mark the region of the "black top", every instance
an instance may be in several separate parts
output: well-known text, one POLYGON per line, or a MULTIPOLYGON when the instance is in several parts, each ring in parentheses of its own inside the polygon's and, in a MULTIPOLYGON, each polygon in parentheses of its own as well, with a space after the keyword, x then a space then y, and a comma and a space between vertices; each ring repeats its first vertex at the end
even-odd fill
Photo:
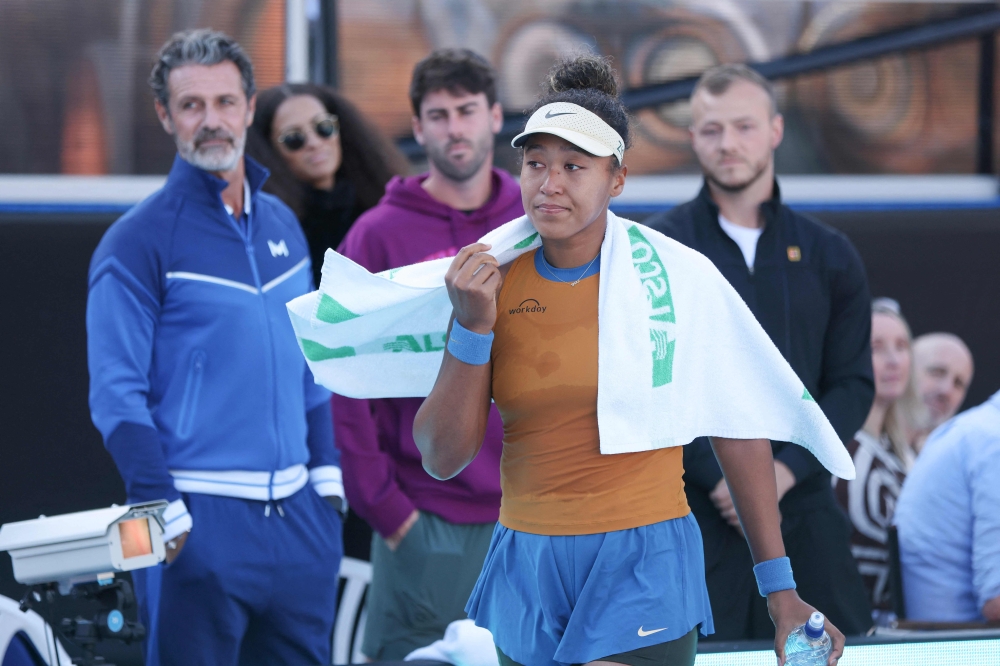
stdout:
POLYGON ((307 187, 303 213, 300 222, 308 243, 311 257, 314 280, 314 286, 318 287, 325 253, 328 248, 336 250, 353 223, 362 212, 356 201, 355 188, 350 180, 340 177, 332 190, 321 190, 307 187))
MULTIPOLYGON (((717 209, 706 185, 694 200, 648 220, 647 224, 706 255, 733 285, 826 414, 843 441, 850 440, 867 416, 874 394, 870 346, 870 298, 865 273, 857 252, 842 234, 781 204, 777 183, 773 198, 760 206, 766 224, 758 241, 754 267, 748 270, 741 249, 719 226, 717 209)), ((801 598, 819 609, 847 635, 862 634, 872 625, 868 596, 849 548, 849 526, 832 493, 829 473, 802 446, 772 441, 774 456, 790 467, 798 483, 780 501, 782 535, 801 598)), ((684 447, 685 487, 688 501, 703 533, 706 577, 718 640, 774 638, 765 600, 758 595, 752 571, 753 562, 744 537, 726 523, 708 496, 723 475, 706 437, 684 447)))
MULTIPOLYGON (((739 293, 782 354, 817 401, 843 442, 849 441, 865 421, 874 397, 874 388, 870 346, 871 300, 863 264, 855 248, 843 234, 782 204, 778 184, 774 183, 774 196, 760 206, 766 224, 759 239, 753 268, 749 270, 739 246, 722 229, 718 221, 719 212, 706 183, 697 198, 647 220, 645 224, 706 255, 739 293)), ((804 496, 821 490, 830 493, 830 476, 813 455, 798 445, 774 442, 774 455, 794 473, 798 484, 782 500, 783 513, 804 496)), ((685 456, 686 480, 710 492, 723 476, 713 455, 685 456)))

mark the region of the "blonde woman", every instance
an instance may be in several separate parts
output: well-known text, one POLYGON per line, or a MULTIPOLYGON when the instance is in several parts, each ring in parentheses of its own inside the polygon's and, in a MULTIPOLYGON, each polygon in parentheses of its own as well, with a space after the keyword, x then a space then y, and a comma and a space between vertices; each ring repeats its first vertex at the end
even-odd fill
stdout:
POLYGON ((873 301, 871 345, 876 394, 872 407, 862 429, 848 445, 857 473, 855 480, 847 481, 834 477, 835 494, 852 522, 851 549, 869 593, 875 619, 891 610, 888 583, 889 567, 888 563, 887 532, 904 479, 914 460, 913 434, 906 424, 922 422, 922 410, 915 390, 912 372, 912 335, 896 301, 882 297, 873 301))

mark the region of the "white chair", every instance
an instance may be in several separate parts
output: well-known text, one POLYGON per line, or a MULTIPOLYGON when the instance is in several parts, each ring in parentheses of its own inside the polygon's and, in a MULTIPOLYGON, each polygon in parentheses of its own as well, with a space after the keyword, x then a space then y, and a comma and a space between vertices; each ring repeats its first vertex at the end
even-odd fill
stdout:
POLYGON ((51 630, 40 615, 30 609, 26 614, 20 610, 18 601, 0 595, 0 662, 2 662, 9 646, 17 633, 23 632, 33 644, 35 648, 45 662, 51 666, 55 666, 57 662, 56 650, 58 650, 58 662, 65 666, 71 666, 72 662, 66 651, 55 638, 51 630))
POLYGON ((332 641, 332 658, 334 664, 362 663, 366 661, 361 651, 361 646, 366 623, 366 606, 362 606, 365 592, 372 580, 372 568, 371 563, 345 556, 342 560, 339 576, 346 581, 338 606, 332 641))

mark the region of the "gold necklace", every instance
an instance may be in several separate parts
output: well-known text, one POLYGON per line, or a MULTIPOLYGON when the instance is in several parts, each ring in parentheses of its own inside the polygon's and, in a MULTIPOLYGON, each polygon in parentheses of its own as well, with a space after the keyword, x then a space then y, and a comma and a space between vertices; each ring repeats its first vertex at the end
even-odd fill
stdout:
POLYGON ((569 284, 571 287, 575 287, 583 278, 594 262, 600 255, 600 251, 584 269, 578 278, 572 282, 568 282, 559 278, 559 277, 554 274, 543 254, 542 258, 543 262, 543 265, 552 277, 557 281, 565 284, 569 284))

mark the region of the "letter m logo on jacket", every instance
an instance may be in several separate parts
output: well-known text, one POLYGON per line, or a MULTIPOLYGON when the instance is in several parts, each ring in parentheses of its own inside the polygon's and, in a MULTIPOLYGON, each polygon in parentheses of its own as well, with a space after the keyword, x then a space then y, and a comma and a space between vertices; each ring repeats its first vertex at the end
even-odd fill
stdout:
POLYGON ((270 240, 267 241, 268 246, 273 257, 284 256, 289 256, 289 251, 284 239, 283 239, 276 243, 270 240))

